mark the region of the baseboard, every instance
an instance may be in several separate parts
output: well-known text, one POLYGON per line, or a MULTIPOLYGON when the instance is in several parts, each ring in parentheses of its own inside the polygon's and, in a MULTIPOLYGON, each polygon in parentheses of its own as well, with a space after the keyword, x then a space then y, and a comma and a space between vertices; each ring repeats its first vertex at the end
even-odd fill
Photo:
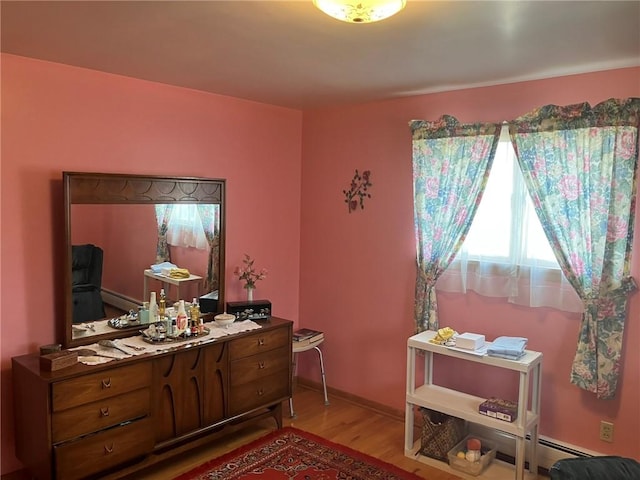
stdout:
MULTIPOLYGON (((603 454, 540 435, 538 445, 538 464, 542 469, 547 470, 556 462, 561 459, 568 458, 598 456, 603 454)), ((471 433, 494 442, 505 460, 514 463, 515 453, 515 443, 512 437, 499 431, 472 423, 471 433)), ((404 422, 405 414, 404 410, 395 409, 379 403, 327 386, 328 394, 344 400, 386 415, 404 422)), ((301 385, 314 390, 322 391, 321 383, 311 381, 297 376, 296 381, 301 385)), ((420 422, 420 416, 416 416, 416 420, 420 422)), ((527 439, 528 444, 531 439, 527 439)))
MULTIPOLYGON (((357 405, 387 416, 404 421, 404 411, 392 408, 386 405, 367 399, 327 386, 327 390, 328 394, 357 405)), ((294 381, 310 389, 322 392, 322 384, 300 377, 295 377, 294 381)))
POLYGON ((123 295, 122 294, 105 289, 101 289, 101 295, 104 303, 111 305, 125 312, 132 310, 137 311, 138 307, 140 304, 137 300, 123 295))

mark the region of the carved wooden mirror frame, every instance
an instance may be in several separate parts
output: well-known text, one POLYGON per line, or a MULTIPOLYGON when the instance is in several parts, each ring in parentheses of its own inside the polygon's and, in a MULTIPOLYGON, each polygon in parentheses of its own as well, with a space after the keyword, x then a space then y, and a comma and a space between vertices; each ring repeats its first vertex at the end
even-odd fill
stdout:
MULTIPOLYGON (((224 311, 225 243, 225 180, 190 177, 180 177, 116 174, 67 172, 63 172, 66 243, 65 247, 66 255, 64 280, 65 288, 64 344, 65 348, 93 343, 105 338, 117 338, 136 334, 137 330, 129 331, 120 331, 116 330, 112 333, 88 336, 81 338, 73 338, 72 261, 72 205, 79 204, 107 205, 114 204, 216 204, 220 206, 220 225, 218 265, 218 313, 224 311)), ((140 283, 143 281, 141 272, 140 283)))

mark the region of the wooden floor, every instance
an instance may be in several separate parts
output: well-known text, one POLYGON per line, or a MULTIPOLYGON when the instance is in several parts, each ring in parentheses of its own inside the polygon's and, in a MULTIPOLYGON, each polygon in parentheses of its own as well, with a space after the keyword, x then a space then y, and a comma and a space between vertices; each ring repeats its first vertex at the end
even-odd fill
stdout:
MULTIPOLYGON (((294 392, 294 407, 297 417, 291 420, 287 401, 283 406, 283 418, 285 427, 289 425, 314 434, 393 464, 402 469, 429 480, 460 480, 460 477, 405 456, 404 451, 404 421, 396 415, 378 412, 369 407, 360 405, 352 399, 346 399, 333 395, 329 397, 330 405, 325 407, 323 396, 321 391, 298 384, 294 392)), ((276 428, 275 422, 270 418, 249 425, 241 430, 221 438, 188 453, 177 456, 153 466, 146 470, 131 475, 125 480, 170 480, 206 462, 263 436, 276 428)), ((2 480, 25 480, 31 478, 22 471, 2 476, 2 480)), ((504 478, 513 479, 514 475, 511 469, 507 476, 491 477, 486 476, 464 478, 504 478)), ((541 475, 539 479, 549 478, 541 475)))
MULTIPOLYGON (((458 477, 408 458, 404 454, 404 423, 400 419, 380 413, 340 398, 330 397, 331 405, 325 406, 321 392, 297 385, 294 395, 294 409, 297 415, 295 419, 290 419, 288 404, 284 406, 284 424, 292 426, 373 456, 430 480, 458 480, 458 477)), ((275 429, 275 424, 271 418, 252 425, 228 437, 218 440, 187 455, 169 460, 133 477, 137 480, 169 480, 211 459, 221 455, 262 436, 275 429)))

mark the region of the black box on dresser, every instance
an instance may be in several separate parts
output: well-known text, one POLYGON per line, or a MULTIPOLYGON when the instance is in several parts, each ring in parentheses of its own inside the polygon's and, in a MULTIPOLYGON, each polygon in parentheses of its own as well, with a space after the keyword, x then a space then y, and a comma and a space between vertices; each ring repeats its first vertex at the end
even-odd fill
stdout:
POLYGON ((271 316, 272 308, 271 302, 268 300, 255 300, 249 301, 226 302, 226 312, 235 316, 237 320, 257 320, 266 319, 271 316))

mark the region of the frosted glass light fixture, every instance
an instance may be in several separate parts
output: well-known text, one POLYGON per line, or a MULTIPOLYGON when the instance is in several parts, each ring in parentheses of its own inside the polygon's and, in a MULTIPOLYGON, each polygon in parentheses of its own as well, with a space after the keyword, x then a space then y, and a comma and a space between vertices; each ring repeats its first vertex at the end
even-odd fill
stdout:
POLYGON ((342 21, 350 23, 370 23, 385 19, 395 14, 404 8, 406 4, 406 0, 313 0, 314 5, 322 11, 330 16, 342 21))

